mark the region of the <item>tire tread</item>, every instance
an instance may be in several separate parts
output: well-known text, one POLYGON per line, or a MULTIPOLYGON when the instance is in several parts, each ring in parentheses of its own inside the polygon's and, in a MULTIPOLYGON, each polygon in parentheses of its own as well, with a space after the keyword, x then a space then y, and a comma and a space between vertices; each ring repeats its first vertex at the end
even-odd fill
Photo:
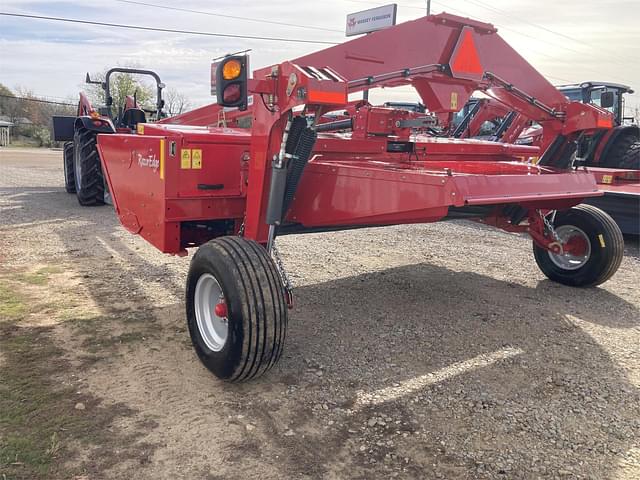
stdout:
POLYGON ((97 149, 96 134, 91 131, 81 127, 76 130, 76 137, 78 141, 73 143, 75 143, 74 148, 78 150, 75 154, 80 156, 81 167, 82 176, 80 180, 81 184, 81 188, 76 193, 79 203, 84 206, 96 206, 104 204, 104 178, 97 149))
POLYGON ((276 364, 283 351, 287 321, 287 310, 284 298, 282 283, 274 263, 263 247, 256 242, 239 237, 228 236, 215 239, 201 246, 194 256, 187 283, 187 314, 192 340, 201 360, 213 373, 230 382, 241 382, 262 376, 276 364), (202 352, 194 338, 193 321, 190 317, 189 293, 197 279, 192 275, 192 271, 200 271, 199 267, 205 261, 214 262, 231 275, 227 285, 222 285, 223 290, 233 289, 238 301, 240 312, 232 312, 242 324, 242 345, 238 345, 239 355, 223 376, 207 360, 207 352, 202 352))

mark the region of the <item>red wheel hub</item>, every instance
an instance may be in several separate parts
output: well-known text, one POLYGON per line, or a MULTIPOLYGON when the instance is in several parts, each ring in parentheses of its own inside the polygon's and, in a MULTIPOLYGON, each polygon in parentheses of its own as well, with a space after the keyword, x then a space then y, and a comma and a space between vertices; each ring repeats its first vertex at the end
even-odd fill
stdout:
POLYGON ((217 303, 214 309, 214 311, 215 315, 221 318, 223 318, 227 317, 228 313, 227 305, 224 301, 220 301, 222 302, 217 303))
POLYGON ((588 249, 588 246, 586 240, 583 236, 579 235, 572 235, 568 240, 563 246, 564 252, 576 256, 585 256, 588 249))

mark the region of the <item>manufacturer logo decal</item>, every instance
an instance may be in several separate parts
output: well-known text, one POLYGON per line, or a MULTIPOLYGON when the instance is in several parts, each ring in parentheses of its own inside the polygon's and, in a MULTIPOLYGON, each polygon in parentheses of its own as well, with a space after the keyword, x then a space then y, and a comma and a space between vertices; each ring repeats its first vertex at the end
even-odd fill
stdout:
POLYGON ((141 154, 137 154, 137 162, 139 167, 147 168, 151 168, 156 172, 160 166, 160 161, 155 154, 145 157, 141 154))

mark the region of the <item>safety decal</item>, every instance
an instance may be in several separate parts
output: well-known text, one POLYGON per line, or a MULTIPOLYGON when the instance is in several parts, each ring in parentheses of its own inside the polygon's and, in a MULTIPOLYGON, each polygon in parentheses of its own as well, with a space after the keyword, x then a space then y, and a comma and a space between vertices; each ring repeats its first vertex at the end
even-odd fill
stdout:
POLYGON ((458 96, 457 92, 453 92, 451 93, 451 97, 450 106, 451 110, 457 110, 458 108, 458 96))
POLYGON ((160 179, 164 179, 164 174, 165 152, 165 139, 161 139, 160 142, 160 160, 159 169, 160 179))
POLYGON ((201 169, 202 167, 202 150, 200 149, 192 149, 192 153, 191 157, 192 159, 192 164, 191 164, 193 169, 201 169))
POLYGON ((605 241, 603 235, 604 234, 598 234, 598 237, 601 248, 605 248, 605 241))
POLYGON ((191 167, 191 153, 192 155, 191 149, 182 149, 181 152, 181 169, 190 169, 191 167))
POLYGON ((603 175, 602 178, 602 183, 605 184, 612 184, 613 182, 613 176, 611 175, 603 175))

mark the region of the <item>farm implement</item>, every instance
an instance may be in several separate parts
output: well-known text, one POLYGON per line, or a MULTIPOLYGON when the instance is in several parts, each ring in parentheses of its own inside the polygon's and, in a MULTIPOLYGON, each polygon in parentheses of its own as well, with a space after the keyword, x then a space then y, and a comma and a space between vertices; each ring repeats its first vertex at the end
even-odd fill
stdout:
POLYGON ((120 222, 131 232, 140 235, 162 252, 185 256, 189 247, 199 247, 192 259, 186 283, 186 317, 194 348, 203 364, 218 377, 233 382, 257 377, 271 368, 283 353, 289 308, 292 304, 291 287, 274 245, 278 235, 469 218, 511 232, 531 236, 535 260, 547 278, 570 286, 595 286, 613 276, 623 257, 622 233, 608 215, 593 206, 576 206, 587 198, 600 196, 594 175, 572 165, 578 138, 612 127, 612 114, 596 106, 569 101, 499 37, 492 25, 442 13, 408 22, 290 61, 248 73, 248 56, 227 55, 212 70, 218 103, 161 122, 138 124, 135 132, 97 134, 97 148, 120 222), (542 153, 538 147, 466 139, 444 138, 422 133, 436 123, 435 115, 455 114, 477 89, 512 109, 537 121, 553 139, 542 153), (348 101, 348 95, 377 87, 413 86, 430 113, 348 101), (537 165, 529 159, 540 156, 537 165))

